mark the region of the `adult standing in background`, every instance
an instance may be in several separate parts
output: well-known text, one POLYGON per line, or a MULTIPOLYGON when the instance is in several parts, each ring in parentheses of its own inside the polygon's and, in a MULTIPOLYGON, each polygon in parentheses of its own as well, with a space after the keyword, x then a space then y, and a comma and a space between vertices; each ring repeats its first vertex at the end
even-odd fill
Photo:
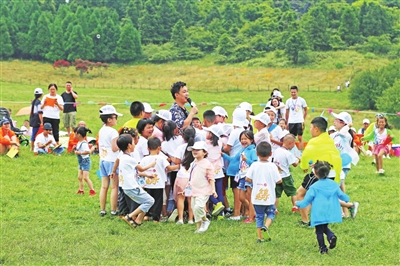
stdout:
POLYGON ((306 102, 302 97, 298 96, 298 86, 293 86, 290 88, 291 98, 286 101, 286 113, 285 117, 288 124, 287 128, 291 134, 298 137, 299 145, 299 149, 302 150, 303 148, 303 141, 302 137, 304 128, 304 122, 307 115, 307 106, 306 102))
POLYGON ((31 106, 30 119, 30 125, 32 129, 31 140, 31 150, 33 151, 34 147, 34 144, 36 136, 40 128, 40 126, 43 126, 43 112, 40 108, 41 103, 40 99, 42 98, 43 94, 43 92, 41 88, 37 88, 34 90, 34 94, 35 98, 32 102, 31 106))
POLYGON ((171 106, 169 111, 172 115, 172 119, 180 129, 182 129, 189 125, 191 125, 194 115, 198 112, 198 108, 196 106, 192 106, 190 113, 185 107, 185 105, 188 101, 189 95, 187 87, 185 82, 179 81, 171 85, 171 94, 175 101, 173 105, 171 106))
POLYGON ((43 123, 50 123, 52 127, 53 135, 56 142, 59 143, 59 131, 60 117, 60 113, 64 108, 64 102, 61 96, 57 94, 58 87, 55 83, 51 83, 48 87, 49 94, 44 95, 40 108, 43 112, 43 123))
POLYGON ((72 82, 68 81, 66 83, 66 91, 61 94, 61 96, 64 102, 63 116, 63 120, 64 126, 66 129, 69 136, 70 132, 70 131, 72 127, 72 131, 76 126, 76 114, 77 110, 76 105, 76 100, 78 97, 78 93, 74 91, 72 86, 72 82))

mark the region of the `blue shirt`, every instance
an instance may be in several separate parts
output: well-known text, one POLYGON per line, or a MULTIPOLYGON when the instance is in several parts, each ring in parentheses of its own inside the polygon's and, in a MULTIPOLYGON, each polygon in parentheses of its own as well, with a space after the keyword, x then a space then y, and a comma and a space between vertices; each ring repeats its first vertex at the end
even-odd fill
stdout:
MULTIPOLYGON (((189 115, 189 113, 186 109, 181 107, 175 102, 170 108, 169 110, 172 115, 172 121, 174 121, 179 128, 182 129, 184 122, 189 115)), ((191 124, 192 126, 192 123, 191 124)))

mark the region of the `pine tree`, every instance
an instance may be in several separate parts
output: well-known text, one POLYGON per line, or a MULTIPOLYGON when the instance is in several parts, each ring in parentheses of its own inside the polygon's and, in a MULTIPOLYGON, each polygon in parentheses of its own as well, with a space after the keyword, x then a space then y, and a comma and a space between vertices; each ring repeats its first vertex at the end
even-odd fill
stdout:
POLYGON ((285 52, 288 57, 294 64, 298 64, 298 58, 300 50, 301 51, 305 51, 308 49, 307 40, 305 34, 301 31, 297 31, 293 33, 292 33, 288 39, 287 39, 285 48, 285 52))
POLYGON ((223 21, 222 19, 223 27, 227 30, 229 30, 231 27, 236 26, 236 27, 240 25, 240 14, 235 10, 233 8, 230 2, 226 2, 224 9, 222 13, 223 21))
POLYGON ((306 17, 303 22, 304 24, 304 28, 308 38, 307 38, 309 43, 313 50, 320 51, 325 51, 330 49, 329 43, 329 39, 328 22, 326 18, 326 10, 323 10, 320 6, 316 6, 309 11, 305 17, 306 17))
POLYGON ((89 32, 87 20, 87 14, 85 9, 81 6, 79 6, 75 14, 76 20, 77 18, 78 23, 82 28, 83 33, 85 36, 89 34, 89 32))
POLYGON ((179 18, 179 16, 174 6, 170 1, 171 0, 161 0, 159 5, 158 12, 157 11, 160 23, 159 27, 161 31, 160 32, 161 41, 166 42, 170 40, 173 26, 175 25, 179 18))
POLYGON ((359 21, 355 13, 352 8, 348 7, 344 11, 341 18, 340 27, 339 25, 338 33, 341 39, 342 40, 349 46, 351 46, 357 43, 361 42, 361 37, 360 32, 359 21))
POLYGON ((282 12, 286 12, 290 10, 291 8, 289 2, 286 0, 285 0, 282 2, 282 6, 280 8, 282 12))
POLYGON ((0 52, 1 60, 6 59, 12 55, 13 55, 14 51, 11 40, 10 35, 8 31, 8 27, 3 19, 1 19, 0 22, 0 37, 1 35, 0 42, 0 48, 1 46, 0 52))
POLYGON ((186 32, 185 25, 182 19, 180 19, 174 26, 172 30, 171 39, 170 41, 177 47, 181 48, 186 46, 187 33, 186 32))
POLYGON ((130 0, 126 10, 126 17, 129 17, 131 20, 135 28, 139 28, 139 18, 141 17, 141 13, 143 8, 143 4, 142 0, 130 0))
POLYGON ((66 45, 67 56, 67 60, 72 61, 73 61, 78 58, 83 58, 81 59, 89 60, 93 58, 94 57, 93 52, 93 41, 89 38, 91 37, 86 37, 83 35, 83 31, 80 25, 75 25, 77 26, 73 26, 73 29, 69 37, 68 43, 66 45))
POLYGON ((44 0, 43 4, 41 5, 41 9, 43 12, 48 11, 53 15, 56 14, 56 8, 54 0, 44 0))
POLYGON ((133 61, 139 55, 135 52, 137 51, 137 47, 134 47, 137 45, 137 41, 135 41, 135 38, 138 38, 134 31, 138 32, 137 31, 133 26, 132 21, 128 20, 123 27, 121 31, 120 40, 119 38, 118 43, 116 51, 116 56, 119 60, 124 61, 133 61))
POLYGON ((229 35, 226 33, 220 37, 220 38, 218 42, 217 52, 221 55, 228 56, 232 55, 236 46, 236 45, 229 35))
POLYGON ((31 49, 30 54, 36 58, 43 59, 44 59, 49 50, 49 45, 51 42, 51 36, 49 26, 49 21, 47 16, 47 12, 42 12, 36 24, 36 34, 35 36, 31 36, 31 33, 29 37, 34 37, 31 40, 31 49))
POLYGON ((159 22, 159 18, 156 14, 157 14, 157 10, 155 4, 153 0, 147 0, 145 4, 145 8, 143 9, 142 16, 139 20, 139 28, 140 34, 142 38, 142 42, 146 44, 155 43, 159 43, 161 42, 161 38, 160 38, 158 29, 161 22, 159 22))
POLYGON ((45 58, 50 61, 56 61, 61 59, 65 59, 65 47, 63 41, 63 35, 62 28, 60 24, 53 24, 53 26, 51 30, 51 43, 49 51, 46 55, 45 58))
POLYGON ((29 29, 30 21, 32 19, 26 11, 24 2, 22 1, 13 1, 12 4, 11 12, 11 17, 15 23, 18 29, 18 32, 28 33, 29 29))
POLYGON ((91 12, 88 23, 88 33, 91 34, 98 34, 94 32, 97 28, 100 22, 100 12, 98 8, 94 8, 93 12, 91 12))
POLYGON ((209 12, 204 20, 204 24, 207 25, 213 21, 215 19, 221 19, 221 15, 216 5, 213 5, 211 11, 209 12))
POLYGON ((107 20, 105 25, 103 27, 103 33, 102 40, 104 35, 104 42, 107 46, 110 52, 111 59, 115 59, 115 53, 117 45, 117 43, 120 37, 120 29, 119 24, 114 24, 113 20, 107 20))

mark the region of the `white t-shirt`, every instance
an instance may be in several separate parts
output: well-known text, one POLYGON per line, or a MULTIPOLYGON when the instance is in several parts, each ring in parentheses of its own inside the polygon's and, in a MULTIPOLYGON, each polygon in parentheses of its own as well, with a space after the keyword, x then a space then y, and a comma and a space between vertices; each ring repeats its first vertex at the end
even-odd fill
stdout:
POLYGON ((281 178, 277 167, 274 163, 266 162, 261 162, 257 161, 252 164, 247 172, 246 177, 252 180, 253 188, 251 196, 252 203, 255 205, 271 205, 275 204, 276 198, 275 190, 276 184, 281 178))
POLYGON ((169 163, 164 155, 158 154, 160 155, 150 155, 145 157, 141 160, 140 164, 143 168, 150 164, 156 160, 156 164, 155 167, 149 169, 144 172, 151 174, 155 174, 155 178, 150 178, 146 177, 145 180, 146 183, 145 188, 153 189, 158 188, 165 188, 165 185, 167 181, 166 167, 170 164, 169 163))
MULTIPOLYGON (((279 141, 285 136, 285 135, 282 130, 280 126, 276 126, 270 133, 271 134, 273 139, 279 141)), ((274 143, 272 143, 272 150, 273 156, 274 158, 274 154, 275 150, 282 146, 279 145, 274 143)))
POLYGON ((281 148, 276 149, 274 155, 274 162, 282 171, 280 175, 283 178, 290 176, 290 165, 291 165, 299 160, 294 156, 294 154, 289 151, 285 148, 283 147, 279 147, 281 148))
POLYGON ((138 164, 138 163, 134 158, 129 155, 125 154, 121 153, 123 154, 119 157, 119 184, 121 188, 126 190, 130 189, 134 189, 139 187, 139 185, 137 182, 137 172, 136 168, 138 164))
MULTIPOLYGON (((60 111, 61 111, 58 106, 54 105, 55 106, 51 106, 45 105, 42 110, 43 112, 43 117, 54 119, 60 119, 60 111)), ((50 96, 50 94, 48 94, 44 96, 41 102, 42 104, 45 103, 47 97, 52 103, 56 98, 59 105, 64 105, 64 103, 63 98, 59 95, 58 94, 55 96, 50 96)))
MULTIPOLYGON (((173 155, 178 147, 183 144, 184 144, 184 140, 183 140, 182 136, 177 136, 177 137, 168 141, 166 141, 162 142, 161 147, 162 152, 166 154, 169 157, 175 157, 173 155)), ((171 163, 171 165, 176 165, 173 163, 171 163)), ((176 169, 175 171, 177 171, 176 169)))
POLYGON ((262 142, 269 142, 267 143, 271 144, 270 137, 270 132, 268 132, 268 128, 266 127, 264 127, 254 135, 254 140, 256 145, 257 145, 262 142))
POLYGON ((185 144, 182 144, 177 148, 172 156, 176 158, 181 160, 180 169, 178 170, 177 177, 182 178, 186 178, 188 179, 190 175, 190 167, 187 171, 182 165, 182 162, 184 158, 185 151, 188 144, 187 143, 183 143, 185 144))
POLYGON ((103 125, 99 132, 98 137, 99 135, 99 152, 100 160, 113 162, 117 159, 118 153, 118 151, 113 153, 112 148, 112 140, 118 138, 119 134, 118 133, 114 128, 104 125, 103 125))
MULTIPOLYGON (((87 141, 83 140, 85 141, 79 142, 78 142, 76 146, 76 150, 80 152, 85 152, 90 151, 90 149, 87 141)), ((87 158, 91 155, 89 154, 85 154, 83 155, 79 155, 83 158, 87 158)))
MULTIPOLYGON (((341 154, 348 153, 351 148, 352 150, 351 145, 352 138, 350 134, 351 133, 346 132, 343 134, 339 132, 335 132, 330 135, 330 136, 334 141, 336 147, 339 151, 341 154)), ((343 166, 341 167, 343 168, 351 168, 351 163, 348 164, 343 166)))
POLYGON ((54 147, 56 144, 56 142, 53 136, 54 135, 48 134, 48 135, 46 138, 43 133, 41 133, 36 136, 34 144, 34 152, 37 152, 39 148, 38 146, 39 142, 41 145, 45 144, 50 140, 51 140, 51 144, 50 144, 45 148, 54 147))
POLYGON ((246 130, 242 127, 236 127, 238 128, 234 128, 230 134, 228 140, 227 145, 229 145, 232 147, 230 153, 230 157, 234 157, 237 153, 241 151, 243 147, 241 145, 239 137, 242 131, 246 130))
POLYGON ((203 130, 201 130, 197 128, 195 128, 195 142, 202 141, 206 141, 206 132, 203 130))
POLYGON ((145 138, 141 136, 139 136, 139 139, 137 144, 135 148, 135 151, 137 151, 139 155, 140 159, 140 160, 145 156, 149 155, 148 144, 148 140, 145 138))
POLYGON ((288 123, 303 123, 304 121, 304 108, 307 107, 306 101, 301 97, 298 96, 296 99, 290 98, 286 101, 286 110, 289 110, 288 123))

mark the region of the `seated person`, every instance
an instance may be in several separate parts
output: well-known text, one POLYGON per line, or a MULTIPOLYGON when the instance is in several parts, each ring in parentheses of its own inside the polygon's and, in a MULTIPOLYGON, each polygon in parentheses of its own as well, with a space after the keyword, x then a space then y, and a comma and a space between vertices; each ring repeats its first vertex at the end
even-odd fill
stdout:
POLYGON ((62 146, 57 144, 54 138, 51 134, 52 130, 52 125, 49 123, 45 123, 43 127, 44 127, 44 131, 36 136, 35 142, 34 145, 34 155, 43 154, 53 153, 59 155, 64 152, 64 147, 60 147, 62 146))
POLYGON ((24 135, 27 136, 31 136, 32 134, 32 128, 31 128, 28 120, 24 120, 23 125, 20 129, 22 131, 24 131, 24 135))
POLYGON ((0 123, 1 128, 0 135, 0 153, 1 155, 5 154, 13 147, 18 150, 20 145, 19 141, 17 137, 14 132, 10 129, 11 125, 9 120, 7 119, 3 119, 0 123))

